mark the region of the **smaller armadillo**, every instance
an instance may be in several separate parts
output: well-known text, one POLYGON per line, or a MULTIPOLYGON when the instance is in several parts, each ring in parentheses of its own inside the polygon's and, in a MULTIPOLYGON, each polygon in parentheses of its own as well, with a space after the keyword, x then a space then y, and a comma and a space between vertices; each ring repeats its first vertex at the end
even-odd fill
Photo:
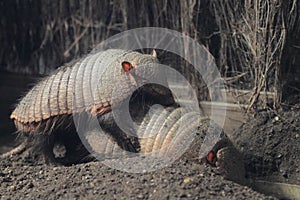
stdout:
MULTIPOLYGON (((106 129, 107 132, 101 133, 96 129, 87 131, 84 136, 91 152, 98 160, 115 159, 124 159, 143 156, 155 157, 160 159, 168 159, 174 157, 178 158, 183 154, 189 158, 198 160, 202 163, 207 163, 218 168, 227 178, 241 183, 244 181, 245 173, 241 155, 218 125, 213 124, 213 133, 221 131, 219 140, 215 145, 211 147, 203 157, 199 157, 199 151, 206 136, 207 130, 211 125, 210 119, 206 117, 202 117, 196 112, 186 112, 183 108, 170 106, 165 108, 159 107, 152 107, 142 118, 143 120, 139 123, 139 127, 136 133, 136 140, 133 140, 134 137, 127 137, 127 140, 124 139, 126 134, 118 128, 114 121, 111 113, 107 113, 107 118, 111 118, 111 122, 110 129, 106 129), (111 137, 112 133, 115 135, 123 135, 122 144, 118 143, 115 138, 111 137)), ((135 102, 135 108, 132 115, 143 109, 137 107, 139 103, 135 102)))

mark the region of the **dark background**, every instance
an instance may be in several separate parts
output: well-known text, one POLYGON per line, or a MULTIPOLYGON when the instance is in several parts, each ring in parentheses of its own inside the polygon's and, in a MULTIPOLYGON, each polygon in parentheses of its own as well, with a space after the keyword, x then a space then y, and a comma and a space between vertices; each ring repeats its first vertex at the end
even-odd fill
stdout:
MULTIPOLYGON (((294 0, 272 0, 268 1, 256 0, 243 2, 239 1, 213 0, 149 0, 145 1, 135 0, 107 0, 103 1, 93 0, 21 0, 0 0, 0 104, 1 108, 0 123, 0 133, 10 133, 14 131, 13 124, 9 118, 11 112, 17 102, 40 77, 48 74, 64 63, 86 54, 100 42, 113 35, 129 29, 140 27, 166 27, 186 34, 203 44, 215 58, 219 69, 226 82, 226 88, 248 89, 252 95, 247 103, 249 107, 248 111, 255 111, 260 92, 272 92, 276 94, 273 102, 266 100, 263 106, 279 110, 285 104, 297 103, 299 91, 300 36, 300 1, 294 0), (269 19, 266 14, 267 10, 269 10, 269 19)), ((161 62, 166 63, 185 73, 194 86, 201 88, 201 80, 192 76, 197 74, 186 67, 186 63, 179 60, 170 59, 167 53, 159 52, 161 62)), ((208 92, 199 92, 199 99, 208 99, 208 92)))

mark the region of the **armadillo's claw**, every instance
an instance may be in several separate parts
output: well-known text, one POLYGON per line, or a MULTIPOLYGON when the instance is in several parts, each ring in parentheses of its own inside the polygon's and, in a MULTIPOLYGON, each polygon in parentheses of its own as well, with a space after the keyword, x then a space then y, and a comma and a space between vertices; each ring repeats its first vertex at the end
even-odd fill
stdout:
POLYGON ((101 107, 100 107, 96 105, 94 106, 93 107, 91 111, 91 114, 94 116, 98 116, 106 113, 110 111, 111 111, 111 106, 101 107))

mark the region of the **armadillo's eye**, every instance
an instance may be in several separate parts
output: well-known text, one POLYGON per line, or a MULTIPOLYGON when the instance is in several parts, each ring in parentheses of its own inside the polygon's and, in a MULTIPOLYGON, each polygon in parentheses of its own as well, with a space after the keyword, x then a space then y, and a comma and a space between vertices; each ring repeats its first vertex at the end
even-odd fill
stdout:
POLYGON ((207 154, 206 158, 209 164, 214 165, 215 165, 216 160, 215 153, 212 151, 211 151, 207 154))
POLYGON ((133 67, 131 63, 126 61, 125 61, 123 62, 122 63, 122 67, 125 72, 126 72, 130 71, 133 67))

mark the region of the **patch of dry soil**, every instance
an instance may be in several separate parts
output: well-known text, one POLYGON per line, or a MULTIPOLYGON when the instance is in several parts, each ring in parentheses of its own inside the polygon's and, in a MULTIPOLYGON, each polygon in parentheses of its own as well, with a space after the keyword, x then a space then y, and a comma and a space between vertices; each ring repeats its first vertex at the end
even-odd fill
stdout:
POLYGON ((102 199, 176 199, 180 198, 189 199, 276 199, 256 192, 249 188, 224 179, 215 168, 204 165, 199 165, 198 161, 191 161, 191 159, 184 157, 178 160, 170 166, 154 172, 141 174, 134 174, 118 171, 110 168, 99 162, 93 162, 75 165, 69 167, 45 165, 41 162, 37 163, 31 155, 26 153, 21 156, 3 160, 0 165, 0 195, 1 199, 102 199))

